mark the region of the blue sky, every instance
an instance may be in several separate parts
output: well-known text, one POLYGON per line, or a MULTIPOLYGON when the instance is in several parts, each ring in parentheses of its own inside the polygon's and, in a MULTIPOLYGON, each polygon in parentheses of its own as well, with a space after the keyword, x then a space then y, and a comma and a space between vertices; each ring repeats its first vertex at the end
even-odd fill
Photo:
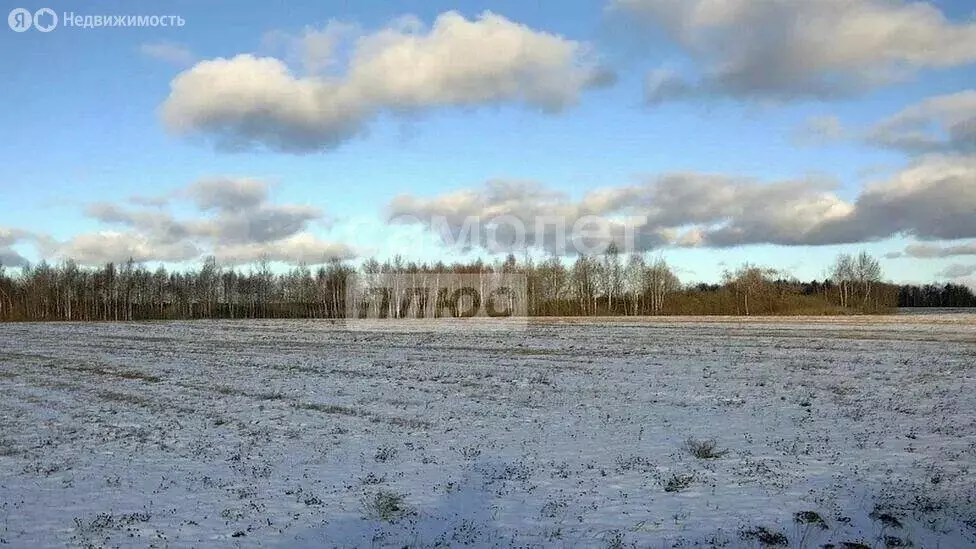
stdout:
POLYGON ((647 253, 664 255, 689 280, 716 280, 723 269, 747 261, 779 268, 804 279, 821 277, 836 253, 864 249, 882 257, 886 276, 897 281, 974 280, 976 259, 976 173, 974 169, 976 102, 969 95, 976 80, 976 24, 967 2, 908 3, 856 0, 845 14, 823 0, 795 8, 776 0, 714 14, 706 1, 620 0, 553 4, 524 2, 297 3, 272 8, 240 2, 92 3, 50 2, 22 7, 83 15, 177 15, 187 22, 183 27, 81 28, 60 26, 50 33, 0 31, 3 145, 0 149, 0 257, 11 263, 70 257, 94 264, 132 254, 146 263, 193 264, 210 252, 231 264, 243 264, 268 250, 284 264, 334 253, 346 257, 402 255, 420 259, 452 257, 423 226, 386 223, 395 196, 409 194, 418 213, 460 214, 485 216, 500 209, 528 221, 540 212, 649 215, 647 253), (349 76, 373 66, 347 58, 357 43, 373 39, 384 54, 409 42, 415 48, 379 80, 349 76), (815 26, 823 14, 857 23, 854 32, 811 44, 809 36, 774 31, 789 20, 815 26), (301 63, 312 52, 302 38, 330 38, 329 21, 344 22, 328 73, 315 74, 301 63), (352 135, 315 127, 331 93, 350 95, 352 135), (227 193, 225 187, 262 196, 249 211, 230 205, 202 208, 204 193, 227 193), (552 200, 527 193, 499 198, 488 191, 488 181, 505 181, 562 194, 552 200), (659 180, 678 173, 708 197, 675 199, 659 180), (292 78, 278 91, 265 67, 248 66, 244 54, 282 64, 292 78), (296 117, 296 89, 330 78, 343 84, 320 89, 296 117), (593 211, 587 196, 599 188, 621 198, 617 209, 593 211), (158 218, 188 226, 185 242, 162 235, 158 218), (530 45, 506 58, 494 41, 513 37, 530 45), (651 83, 653 74, 662 74, 678 93, 659 97, 651 83), (464 19, 436 39, 434 29, 451 10, 464 19), (501 19, 494 35, 479 33, 487 9, 501 19), (615 74, 613 81, 592 85, 580 77, 598 71, 615 74), (246 145, 230 152, 218 140, 247 134, 246 145), (264 232, 251 222, 283 218, 286 225, 264 232), (921 128, 927 139, 925 146, 902 145, 921 128), (883 38, 893 25, 911 48, 883 38), (229 60, 202 79, 203 69, 216 58, 229 60), (420 21, 407 31, 396 25, 406 14, 420 21), (393 27, 394 43, 375 39, 393 27), (744 36, 730 52, 726 36, 744 36), (249 235, 234 233, 244 219, 249 235), (701 238, 677 242, 692 230, 701 238), (778 190, 789 181, 810 182, 778 190), (173 81, 188 74, 178 91, 173 81))

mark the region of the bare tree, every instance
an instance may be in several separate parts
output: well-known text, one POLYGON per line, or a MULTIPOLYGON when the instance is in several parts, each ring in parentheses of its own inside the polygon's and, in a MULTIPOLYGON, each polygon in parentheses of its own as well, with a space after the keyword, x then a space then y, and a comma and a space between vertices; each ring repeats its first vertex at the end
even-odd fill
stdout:
POLYGON ((737 298, 741 298, 744 308, 744 314, 748 317, 755 308, 750 309, 750 301, 761 295, 769 284, 771 278, 778 272, 774 269, 755 266, 749 263, 745 263, 733 273, 726 271, 723 276, 727 285, 731 287, 737 298))
POLYGON ((646 271, 644 278, 646 291, 649 297, 651 312, 653 314, 660 314, 663 310, 665 304, 665 300, 668 295, 678 290, 680 286, 680 281, 672 271, 663 257, 659 257, 646 271))
POLYGON ((853 280, 857 285, 861 294, 861 304, 863 308, 868 309, 873 287, 876 284, 881 282, 882 276, 882 270, 879 261, 865 251, 861 251, 853 261, 853 280))
POLYGON ((10 285, 5 272, 5 267, 0 261, 0 319, 9 318, 12 314, 12 301, 9 290, 10 290, 10 285))
POLYGON ((591 315, 596 313, 596 302, 597 278, 599 266, 595 259, 586 255, 580 255, 577 259, 573 266, 572 273, 572 282, 576 298, 579 305, 581 314, 586 315, 591 315))
POLYGON ((838 287, 840 298, 840 305, 843 307, 848 307, 850 303, 850 296, 855 275, 854 258, 848 254, 841 254, 837 256, 834 264, 831 269, 831 276, 838 287))
POLYGON ((568 283, 569 275, 565 266, 559 258, 554 255, 545 260, 538 268, 539 288, 539 300, 549 305, 546 310, 547 314, 558 314, 560 309, 559 304, 564 298, 568 283))
POLYGON ((618 296, 622 293, 623 279, 623 270, 620 261, 619 250, 616 244, 611 242, 606 249, 603 259, 603 263, 601 267, 601 279, 603 292, 607 298, 608 310, 612 313, 614 310, 614 298, 618 296))
POLYGON ((624 282, 625 292, 628 298, 630 306, 629 309, 631 315, 640 315, 645 286, 646 263, 642 254, 636 253, 631 254, 624 272, 624 282))
MULTIPOLYGON (((792 310, 835 312, 838 287, 843 305, 877 313, 899 302, 968 304, 972 296, 953 287, 898 288, 881 282, 881 269, 876 259, 863 252, 856 256, 841 255, 831 270, 836 281, 802 283, 792 278, 773 278, 775 271, 747 264, 725 275, 726 286, 699 284, 679 293, 680 282, 662 257, 649 264, 641 254, 632 254, 622 268, 613 250, 602 257, 579 256, 570 269, 560 257, 552 256, 536 266, 527 257, 521 262, 513 255, 490 264, 480 260, 454 264, 405 262, 400 257, 383 263, 368 259, 361 264, 362 283, 392 290, 391 299, 383 302, 390 319, 412 314, 400 305, 414 287, 440 286, 443 277, 455 274, 474 275, 483 293, 492 281, 510 274, 524 274, 529 282, 527 293, 509 296, 514 310, 526 302, 530 314, 592 315, 605 313, 656 314, 668 312, 753 315, 792 310)), ((120 265, 109 263, 100 268, 80 267, 69 259, 54 267, 43 261, 9 272, 0 265, 0 320, 93 320, 169 318, 274 318, 343 317, 349 276, 355 269, 337 258, 322 262, 313 277, 311 268, 303 264, 284 272, 266 258, 246 271, 220 268, 212 258, 207 258, 198 270, 167 272, 163 266, 152 272, 130 260, 120 265)))

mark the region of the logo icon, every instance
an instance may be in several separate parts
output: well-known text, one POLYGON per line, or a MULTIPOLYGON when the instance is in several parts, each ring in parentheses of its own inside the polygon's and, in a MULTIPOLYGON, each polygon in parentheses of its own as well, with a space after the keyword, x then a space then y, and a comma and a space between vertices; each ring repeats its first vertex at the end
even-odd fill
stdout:
POLYGON ((49 32, 55 29, 58 23, 58 17, 54 10, 47 8, 41 8, 34 13, 33 18, 33 22, 34 28, 41 32, 49 32))
POLYGON ((24 32, 28 30, 32 27, 41 32, 46 33, 55 29, 58 24, 58 17, 55 11, 50 8, 40 8, 32 14, 30 11, 24 8, 15 8, 8 14, 8 24, 11 29, 16 32, 24 32))
POLYGON ((11 29, 16 32, 24 32, 30 29, 33 23, 33 18, 31 12, 24 8, 15 8, 8 14, 8 24, 11 29))

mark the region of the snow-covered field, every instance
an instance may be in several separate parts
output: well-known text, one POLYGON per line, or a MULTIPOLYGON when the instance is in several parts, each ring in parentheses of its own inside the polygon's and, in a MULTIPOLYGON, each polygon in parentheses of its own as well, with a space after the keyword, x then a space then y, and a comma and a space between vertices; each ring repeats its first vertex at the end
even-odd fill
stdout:
POLYGON ((439 332, 420 322, 392 332, 349 331, 326 321, 250 321, 107 324, 0 324, 0 547, 115 546, 425 547, 434 546, 657 547, 688 546, 756 547, 766 542, 792 547, 907 545, 952 548, 976 545, 976 315, 945 316, 811 319, 676 319, 550 320, 500 331, 472 322, 439 332), (688 441, 716 443, 712 457, 693 456, 688 441))

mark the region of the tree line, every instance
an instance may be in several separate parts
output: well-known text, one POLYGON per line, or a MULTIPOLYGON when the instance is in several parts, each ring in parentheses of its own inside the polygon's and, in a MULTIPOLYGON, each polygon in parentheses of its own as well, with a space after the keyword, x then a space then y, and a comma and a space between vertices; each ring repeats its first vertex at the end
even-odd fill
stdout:
POLYGON ((747 264, 724 273, 720 284, 684 284, 664 259, 638 254, 623 255, 611 245, 604 254, 580 256, 570 263, 553 256, 539 262, 527 256, 520 261, 512 254, 501 262, 419 263, 396 257, 383 262, 368 258, 357 267, 337 259, 313 268, 304 264, 282 273, 274 271, 266 260, 247 270, 222 267, 211 257, 194 270, 170 271, 161 266, 152 270, 131 260, 121 264, 109 263, 99 268, 83 268, 70 259, 54 265, 44 261, 10 273, 0 265, 0 321, 106 321, 163 319, 246 318, 342 318, 346 312, 346 293, 351 274, 361 280, 383 281, 383 277, 462 275, 488 277, 499 274, 524 275, 525 291, 514 297, 530 316, 659 315, 747 315, 885 313, 898 306, 976 306, 972 291, 963 286, 898 286, 884 282, 878 261, 866 253, 839 256, 830 269, 830 277, 822 281, 802 282, 771 269, 747 264))
POLYGON ((960 284, 947 283, 943 285, 928 284, 924 285, 902 285, 899 290, 898 307, 929 307, 942 308, 965 307, 976 307, 976 295, 971 288, 960 284))

